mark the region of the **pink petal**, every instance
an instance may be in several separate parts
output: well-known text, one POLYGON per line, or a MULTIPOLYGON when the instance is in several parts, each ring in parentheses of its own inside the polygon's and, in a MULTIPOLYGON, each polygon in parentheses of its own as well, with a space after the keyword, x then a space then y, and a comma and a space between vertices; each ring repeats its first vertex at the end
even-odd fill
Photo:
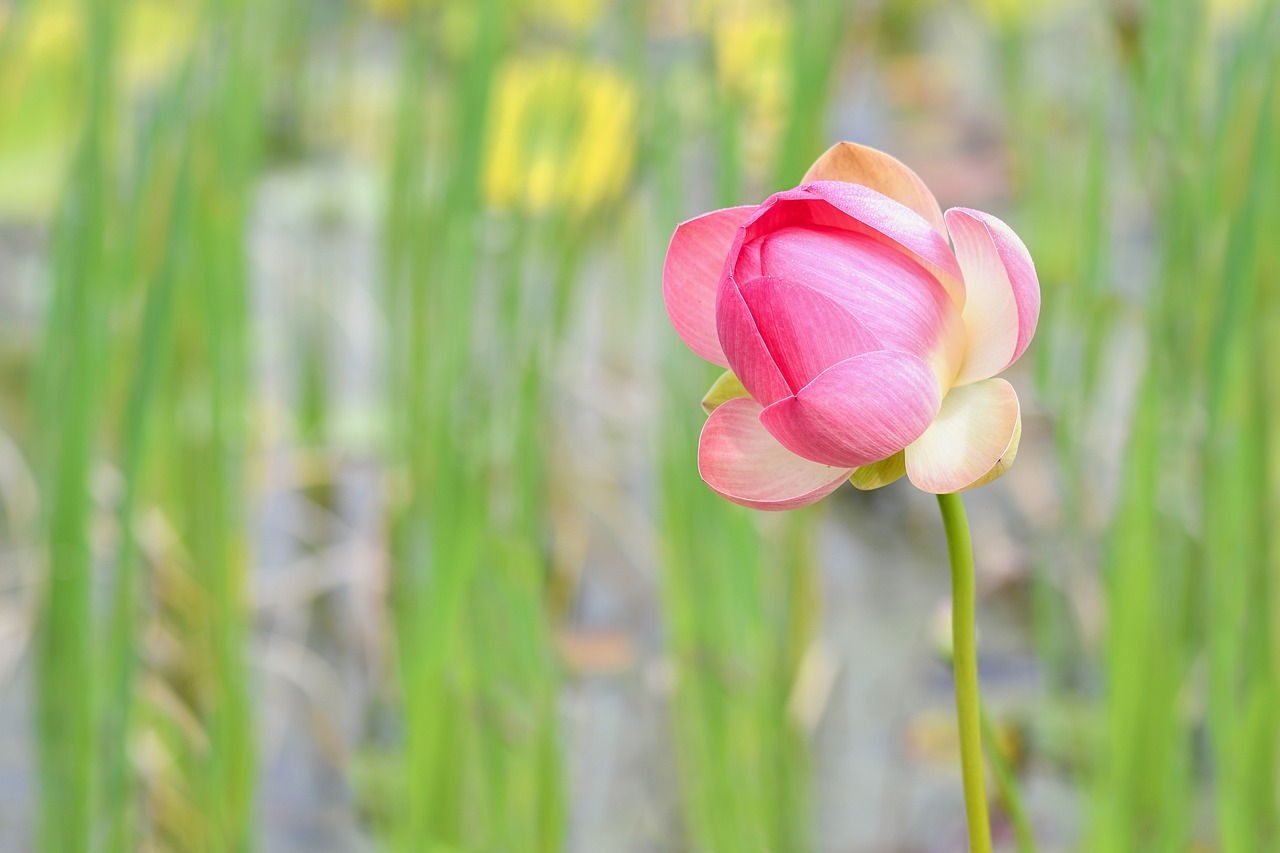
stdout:
POLYGON ((761 406, 751 398, 739 397, 727 401, 714 410, 704 426, 699 443, 699 471, 705 482, 720 495, 738 504, 759 510, 787 510, 810 504, 828 495, 841 485, 851 473, 849 469, 827 467, 796 456, 781 446, 760 424, 761 406))
POLYGON ((1015 436, 1019 433, 1020 413, 1018 398, 1012 386, 1003 379, 988 379, 983 381, 951 389, 943 401, 937 416, 925 432, 906 448, 906 465, 908 477, 920 489, 937 494, 955 492, 972 486, 1004 461, 1012 448, 1016 451, 1015 436))
POLYGON ((728 252, 739 227, 755 210, 754 205, 713 211, 678 225, 670 243, 663 270, 663 288, 665 305, 672 324, 684 342, 702 358, 724 367, 729 366, 717 337, 715 309, 718 285, 728 252))
POLYGON ((902 253, 926 269, 947 292, 957 307, 964 304, 964 285, 959 265, 945 237, 915 211, 868 187, 839 181, 817 181, 773 196, 758 208, 757 212, 745 222, 745 232, 738 236, 744 245, 765 234, 788 226, 836 228, 865 235, 882 244, 902 253))
POLYGON ((781 279, 764 277, 742 284, 739 290, 753 317, 762 339, 793 393, 797 392, 827 368, 853 356, 883 348, 875 336, 844 306, 810 287, 781 279))
POLYGON ((852 357, 826 370, 798 393, 765 408, 760 420, 785 448, 808 459, 828 465, 853 468, 879 461, 906 447, 924 432, 937 413, 941 394, 937 379, 925 361, 908 353, 884 350, 852 357))
POLYGON ((817 181, 835 180, 866 186, 913 210, 928 222, 944 237, 947 233, 942 212, 934 195, 916 173, 895 158, 874 148, 849 142, 840 142, 828 149, 810 168, 801 184, 817 181))
POLYGON ((995 217, 975 210, 953 208, 944 215, 964 274, 967 296, 962 316, 968 332, 968 348, 956 384, 973 382, 996 375, 1013 363, 1024 352, 1036 329, 1040 305, 1040 290, 1033 262, 1024 244, 1007 225, 995 217))
POLYGON ((933 276, 906 255, 860 232, 810 225, 787 225, 743 244, 733 263, 733 279, 722 282, 722 290, 754 277, 754 273, 801 283, 842 307, 860 321, 883 348, 910 352, 933 363, 940 382, 949 386, 963 358, 965 333, 959 310, 933 276))
POLYGON ((776 364, 758 329, 754 318, 741 293, 731 280, 726 279, 717 303, 716 315, 719 338, 729 365, 744 386, 757 401, 766 406, 793 393, 785 378, 776 364))

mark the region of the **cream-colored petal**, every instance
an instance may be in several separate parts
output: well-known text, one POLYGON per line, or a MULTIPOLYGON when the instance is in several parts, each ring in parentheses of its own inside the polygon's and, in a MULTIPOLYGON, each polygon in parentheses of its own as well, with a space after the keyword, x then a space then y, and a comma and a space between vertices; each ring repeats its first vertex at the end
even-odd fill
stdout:
POLYGON ((1020 413, 1015 425, 1014 434, 1007 449, 994 466, 985 474, 974 482, 964 487, 964 491, 990 483, 1003 475, 1009 470, 1016 458, 1022 433, 1020 413))
POLYGON ((960 491, 980 485, 1001 475, 1011 461, 1020 437, 1020 409, 1016 392, 1004 379, 989 379, 980 382, 953 388, 947 394, 932 424, 905 451, 906 470, 911 482, 924 491, 939 494, 960 491))

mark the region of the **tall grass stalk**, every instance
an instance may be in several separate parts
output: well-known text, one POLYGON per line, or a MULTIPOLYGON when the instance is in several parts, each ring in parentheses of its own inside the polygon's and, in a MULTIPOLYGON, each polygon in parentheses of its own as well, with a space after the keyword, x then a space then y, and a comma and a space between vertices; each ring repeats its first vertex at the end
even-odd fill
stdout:
POLYGON ((110 313, 114 279, 110 208, 114 199, 112 130, 114 17, 106 0, 85 0, 81 13, 91 25, 84 65, 86 114, 67 196, 54 229, 53 292, 36 384, 42 450, 43 492, 47 497, 45 516, 45 574, 36 639, 36 715, 41 778, 38 840, 41 850, 89 850, 94 812, 95 713, 99 703, 96 673, 97 636, 93 608, 94 544, 90 536, 94 505, 91 494, 101 419, 103 369, 108 346, 100 318, 110 313))
POLYGON ((121 431, 121 494, 116 514, 119 536, 115 554, 115 575, 110 608, 103 699, 103 813, 107 825, 106 849, 122 852, 137 849, 139 834, 137 800, 139 791, 130 766, 129 748, 134 733, 140 626, 146 611, 144 587, 140 581, 140 556, 135 524, 151 448, 149 438, 162 378, 161 373, 172 345, 173 310, 179 265, 189 249, 191 211, 189 154, 178 151, 182 139, 172 120, 175 111, 171 106, 143 149, 149 156, 135 187, 137 201, 131 217, 130 238, 125 241, 133 258, 127 269, 145 280, 145 299, 133 379, 130 383, 121 431), (142 246, 157 235, 145 229, 156 207, 171 214, 161 237, 163 247, 159 263, 150 271, 139 257, 142 246))
MULTIPOLYGON (((1046 396, 1062 406, 1064 441, 1060 443, 1069 503, 1087 501, 1096 460, 1078 440, 1081 413, 1101 405, 1105 358, 1118 352, 1145 361, 1122 467, 1119 503, 1108 525, 1102 570, 1108 611, 1103 663, 1106 687, 1088 847, 1102 851, 1182 851, 1208 832, 1224 851, 1268 849, 1276 843, 1276 702, 1274 552, 1266 526, 1276 504, 1268 463, 1276 458, 1277 434, 1264 329, 1274 328, 1276 304, 1266 271, 1278 265, 1274 242, 1260 237, 1277 229, 1275 58, 1277 12, 1271 3, 1240 12, 1236 21, 1199 0, 1183 0, 1117 16, 1108 39, 1093 46, 1107 69, 1106 47, 1116 46, 1115 64, 1130 85, 1119 95, 1130 121, 1120 125, 1103 97, 1075 144, 1086 174, 1084 243, 1073 245, 1059 228, 1047 258, 1085 250, 1061 283, 1046 279, 1046 316, 1051 347, 1081 345, 1080 358, 1041 365, 1046 396), (1104 236, 1119 201, 1139 192, 1151 217, 1149 255, 1155 269, 1139 293, 1119 291, 1113 261, 1135 251, 1104 236), (1143 345, 1117 345, 1104 311, 1132 299, 1145 316, 1143 345), (1202 769, 1193 760, 1194 739, 1202 726, 1208 734, 1208 764, 1202 769), (1209 828, 1195 822, 1202 798, 1215 803, 1209 828), (1133 163, 1141 177, 1127 186, 1119 169, 1133 163), (1199 659, 1207 663, 1207 683, 1195 678, 1199 659)), ((1031 202, 1044 216, 1043 235, 1074 191, 1057 157, 1047 150, 1037 157, 1031 202)), ((1014 144, 1036 146, 1025 134, 1014 144)))
MULTIPOLYGON (((808 750, 799 722, 787 712, 802 658, 812 640, 817 616, 815 567, 811 547, 817 515, 799 512, 761 526, 754 514, 723 501, 695 477, 699 422, 696 404, 715 377, 715 371, 688 371, 690 353, 671 335, 662 361, 664 396, 658 447, 663 599, 669 645, 676 670, 672 722, 688 845, 701 849, 810 849, 813 843, 808 750)), ((694 214, 679 176, 686 138, 667 104, 656 106, 654 165, 659 187, 653 254, 657 258, 676 223, 694 214)), ((720 97, 715 135, 717 205, 728 206, 750 202, 741 158, 744 112, 728 97, 720 97)), ((802 100, 810 122, 820 124, 826 102, 806 92, 802 100)), ((796 169, 787 159, 785 186, 794 185, 809 162, 796 169)), ((809 137, 791 130, 795 147, 809 137)), ((818 74, 805 54, 806 74, 818 74)))
MULTIPOLYGON (((406 476, 393 530, 395 618, 405 747, 404 790, 390 834, 397 848, 559 850, 564 822, 556 712, 557 678, 546 619, 546 492, 547 357, 554 344, 554 307, 566 299, 530 273, 528 255, 495 265, 486 247, 486 214, 480 195, 483 145, 495 69, 507 42, 506 26, 478 25, 465 44, 443 44, 429 10, 418 10, 402 44, 400 97, 387 224, 385 304, 390 325, 387 390, 395 420, 394 455, 406 476), (454 85, 430 85, 441 73, 454 85)), ((496 2, 472 10, 477 23, 504 20, 496 2)), ((510 224, 521 234, 529 225, 518 220, 510 224)), ((573 281, 573 269, 555 281, 573 281)))

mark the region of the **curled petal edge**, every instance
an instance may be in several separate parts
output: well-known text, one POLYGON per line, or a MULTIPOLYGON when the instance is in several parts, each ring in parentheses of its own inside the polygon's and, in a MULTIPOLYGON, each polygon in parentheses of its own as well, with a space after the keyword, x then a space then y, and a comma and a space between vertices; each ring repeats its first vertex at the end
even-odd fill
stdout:
POLYGON ((955 252, 965 280, 966 298, 962 314, 968 340, 965 357, 955 381, 960 385, 977 382, 999 374, 1018 359, 1027 348, 1037 327, 1041 301, 1040 288, 1033 261, 1023 242, 1004 222, 989 214, 965 208, 954 208, 946 211, 945 218, 955 245, 955 252))

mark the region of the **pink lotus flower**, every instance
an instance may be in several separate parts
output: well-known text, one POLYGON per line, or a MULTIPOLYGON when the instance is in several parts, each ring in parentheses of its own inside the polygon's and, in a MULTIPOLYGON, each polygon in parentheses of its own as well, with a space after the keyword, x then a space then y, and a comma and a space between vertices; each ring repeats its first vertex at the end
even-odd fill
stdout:
POLYGON ((920 177, 894 158, 868 147, 840 142, 813 164, 800 187, 776 194, 762 204, 714 211, 679 225, 672 239, 664 267, 664 299, 677 334, 702 358, 730 369, 703 401, 710 414, 700 438, 699 467, 703 479, 724 498, 757 509, 784 510, 816 502, 850 478, 858 488, 877 488, 905 474, 921 490, 943 494, 982 485, 1002 475, 1014 459, 1021 434, 1020 407, 1014 388, 996 376, 1020 357, 1035 332, 1040 304, 1038 279, 1026 247, 1008 226, 989 214, 958 207, 944 213, 920 177))

